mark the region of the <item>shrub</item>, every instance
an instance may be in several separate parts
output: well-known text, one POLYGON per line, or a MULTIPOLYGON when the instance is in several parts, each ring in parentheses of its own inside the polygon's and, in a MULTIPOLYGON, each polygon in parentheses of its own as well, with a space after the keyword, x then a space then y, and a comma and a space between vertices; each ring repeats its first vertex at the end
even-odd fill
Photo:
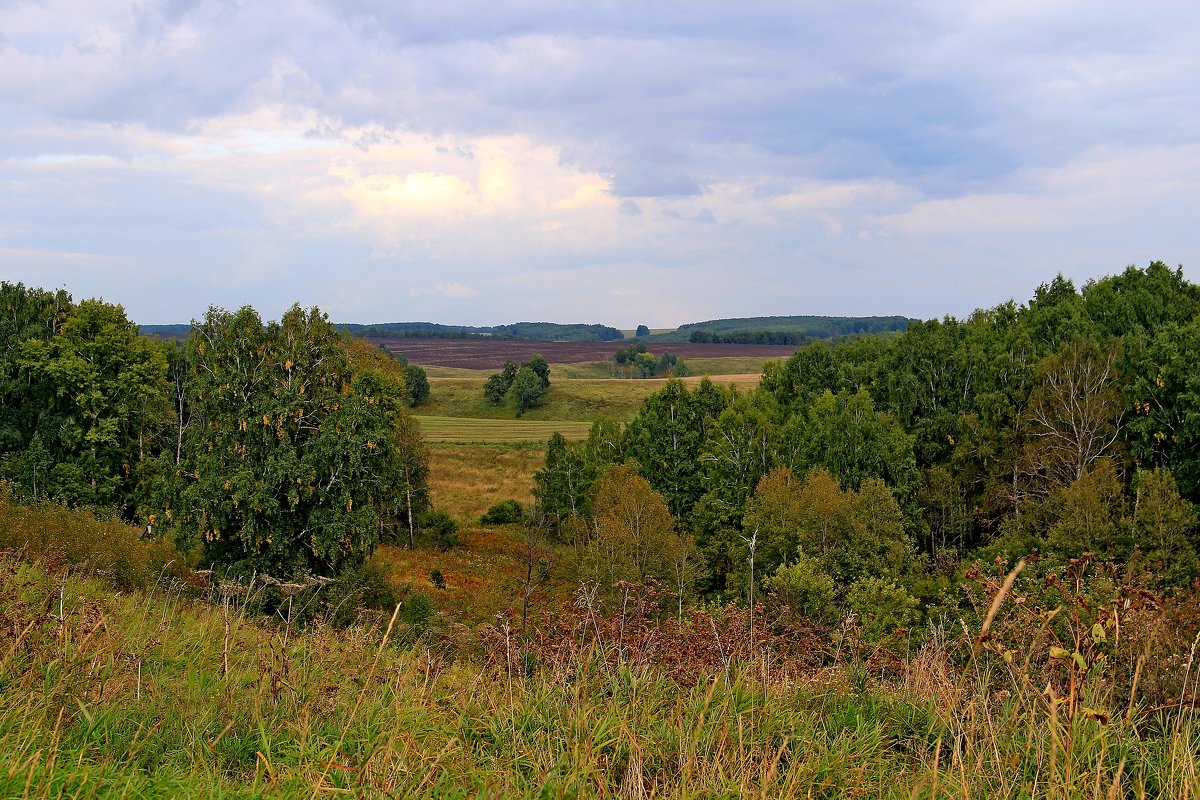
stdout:
POLYGON ((787 607, 792 614, 816 621, 831 621, 838 615, 834 601, 836 588, 833 579, 821 569, 819 562, 815 559, 801 555, 794 563, 781 565, 766 583, 767 588, 778 604, 787 607))
POLYGON ((444 552, 458 545, 458 525, 452 517, 445 511, 431 510, 423 515, 419 523, 420 529, 427 534, 440 551, 444 552))
POLYGON ((878 640, 900 628, 907 628, 918 622, 920 615, 916 599, 904 588, 878 577, 866 577, 852 584, 847 591, 846 597, 847 605, 859 617, 863 639, 878 640))
POLYGON ((510 499, 502 501, 491 506, 481 519, 482 524, 489 525, 500 525, 520 523, 523 519, 524 511, 518 500, 510 499))

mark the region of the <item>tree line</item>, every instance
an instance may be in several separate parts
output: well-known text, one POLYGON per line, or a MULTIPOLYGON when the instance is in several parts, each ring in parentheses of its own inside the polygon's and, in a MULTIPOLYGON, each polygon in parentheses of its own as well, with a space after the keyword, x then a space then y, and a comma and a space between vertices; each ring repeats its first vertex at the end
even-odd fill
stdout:
POLYGON ((121 307, 98 300, 72 301, 70 295, 4 282, 0 288, 0 476, 20 499, 90 507, 149 527, 169 528, 183 551, 194 553, 200 563, 217 563, 279 575, 340 573, 361 563, 385 530, 404 531, 410 540, 430 510, 427 461, 420 434, 406 406, 429 389, 422 372, 394 360, 384 351, 341 334, 319 310, 293 306, 279 321, 264 322, 250 306, 233 312, 213 307, 182 342, 143 337, 121 307))
MULTIPOLYGON (((912 323, 904 334, 807 345, 786 362, 769 365, 758 388, 746 393, 702 382, 692 390, 676 380, 649 398, 629 425, 599 420, 586 443, 552 438, 534 490, 540 506, 585 558, 611 571, 606 579, 680 581, 679 590, 719 599, 772 595, 792 608, 854 611, 867 624, 902 626, 957 600, 956 587, 965 564, 978 560, 1027 558, 1047 571, 1080 556, 1140 574, 1157 588, 1185 587, 1200 576, 1195 505, 1200 495, 1200 290, 1177 270, 1157 262, 1077 287, 1061 276, 1039 287, 1028 304, 1009 302, 970 316, 912 323), (680 542, 661 547, 659 559, 625 565, 613 549, 604 481, 620 480, 628 493, 650 492, 668 516, 655 516, 680 542), (682 575, 683 552, 690 552, 692 575, 682 575)), ((636 539, 641 533, 630 523, 622 535, 636 539)), ((641 552, 627 540, 619 552, 641 552)))

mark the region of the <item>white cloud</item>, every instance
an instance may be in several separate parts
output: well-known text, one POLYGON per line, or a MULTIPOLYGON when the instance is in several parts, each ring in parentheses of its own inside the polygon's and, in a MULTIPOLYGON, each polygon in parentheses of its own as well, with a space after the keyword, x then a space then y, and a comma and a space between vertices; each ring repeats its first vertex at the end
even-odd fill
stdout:
POLYGON ((474 298, 479 296, 479 292, 472 288, 457 282, 447 283, 438 282, 434 284, 434 290, 446 298, 455 299, 459 299, 474 298))

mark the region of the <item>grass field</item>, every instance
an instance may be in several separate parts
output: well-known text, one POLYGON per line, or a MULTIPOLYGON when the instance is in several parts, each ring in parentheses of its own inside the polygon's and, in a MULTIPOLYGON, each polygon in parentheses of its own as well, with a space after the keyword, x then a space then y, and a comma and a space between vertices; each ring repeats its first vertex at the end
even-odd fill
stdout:
MULTIPOLYGON (((590 423, 600 416, 627 423, 636 415, 646 397, 666 385, 666 379, 606 379, 564 378, 552 372, 552 382, 542 405, 526 412, 523 422, 571 422, 590 423)), ((429 401, 416 410, 421 417, 514 420, 514 411, 507 405, 494 406, 485 400, 482 389, 486 374, 475 377, 459 377, 433 378, 430 382, 431 392, 429 401)), ((684 380, 692 385, 707 377, 721 385, 736 385, 743 389, 750 389, 759 382, 758 372, 704 376, 690 376, 684 380)))
POLYGON ((519 419, 509 420, 454 417, 440 417, 417 415, 417 419, 426 440, 433 443, 489 444, 506 443, 545 442, 554 432, 559 432, 569 440, 581 440, 587 438, 590 426, 588 422, 519 419))
POLYGON ((544 441, 536 446, 478 446, 434 445, 429 448, 430 488, 435 507, 448 512, 463 524, 474 524, 493 505, 504 500, 514 499, 526 506, 532 503, 533 473, 543 467, 545 456, 544 441))
MULTIPOLYGON (((555 380, 552 375, 552 385, 546 394, 542 405, 527 412, 523 419, 527 421, 569 421, 589 423, 600 415, 623 421, 633 419, 646 396, 662 386, 662 381, 586 380, 555 380)), ((431 380, 430 401, 416 409, 419 415, 433 417, 459 417, 501 420, 514 420, 514 411, 507 405, 494 406, 486 401, 483 395, 483 378, 448 378, 431 380)))

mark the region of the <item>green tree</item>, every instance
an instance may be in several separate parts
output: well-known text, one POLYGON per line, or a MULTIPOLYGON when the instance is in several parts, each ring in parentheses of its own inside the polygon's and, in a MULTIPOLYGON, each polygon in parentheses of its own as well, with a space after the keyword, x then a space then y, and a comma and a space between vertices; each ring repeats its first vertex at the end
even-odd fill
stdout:
POLYGON ((419 521, 432 509, 429 486, 429 470, 427 449, 417 421, 410 414, 396 414, 393 424, 392 441, 395 449, 394 464, 396 482, 392 505, 384 508, 406 529, 409 549, 414 548, 419 521))
POLYGON ((0 281, 0 458, 13 457, 27 448, 35 435, 39 414, 50 406, 53 387, 33 379, 27 366, 22 364, 22 347, 28 342, 49 343, 73 309, 71 298, 64 290, 51 291, 0 281))
POLYGON ((409 396, 409 404, 414 407, 421 405, 429 401, 430 395, 430 386, 426 372, 422 367, 409 364, 406 368, 405 386, 409 396))
POLYGON ((542 511, 559 522, 573 515, 585 515, 587 511, 587 499, 596 478, 596 471, 587 458, 583 449, 577 443, 568 443, 561 433, 555 432, 549 439, 543 468, 534 474, 534 494, 542 511))
POLYGON ((795 617, 829 623, 837 618, 836 592, 837 588, 832 578, 826 573, 817 559, 801 554, 793 562, 780 564, 765 582, 765 587, 775 603, 785 607, 795 617))
POLYGON ((265 325, 249 306, 234 313, 214 308, 192 329, 191 401, 195 418, 187 433, 180 473, 183 483, 174 510, 183 546, 198 545, 205 561, 236 564, 285 575, 304 572, 332 574, 361 563, 379 538, 381 512, 397 507, 396 494, 400 482, 395 425, 402 411, 404 396, 369 369, 353 376, 338 332, 318 310, 292 307, 279 322, 265 325))
POLYGON ((129 515, 136 504, 135 494, 141 469, 157 452, 160 433, 172 423, 166 378, 167 363, 161 345, 140 336, 137 327, 127 319, 122 307, 97 300, 85 300, 73 309, 51 339, 28 339, 21 348, 21 364, 43 388, 35 431, 54 464, 47 477, 47 494, 70 503, 114 507, 129 515))
POLYGON ((1074 339, 1039 364, 1037 381, 1027 409, 1029 440, 1027 470, 1042 493, 1078 481, 1098 460, 1114 455, 1114 446, 1118 443, 1123 406, 1117 382, 1116 366, 1120 349, 1115 343, 1102 347, 1088 340, 1074 339))
POLYGON ((707 432, 728 403, 728 393, 705 379, 691 392, 680 380, 670 379, 665 387, 647 397, 637 416, 626 427, 626 455, 637 463, 641 473, 664 498, 673 515, 678 518, 687 517, 704 490, 699 457, 703 449, 707 432))
POLYGON ((734 569, 730 561, 742 534, 741 524, 746 500, 772 465, 774 456, 771 400, 769 394, 738 395, 708 429, 704 446, 699 458, 704 491, 691 516, 692 526, 707 563, 710 589, 720 590, 726 588, 726 576, 734 569))
POLYGON ((635 332, 635 336, 640 338, 641 337, 648 336, 650 332, 649 327, 643 324, 642 325, 638 325, 635 332))
POLYGON ((522 366, 532 370, 538 377, 544 390, 550 387, 550 368, 546 358, 539 353, 534 353, 522 366))
POLYGON ((1134 543, 1151 563, 1157 565, 1157 571, 1168 585, 1185 586, 1200 577, 1200 563, 1195 544, 1195 535, 1197 531, 1197 515, 1195 506, 1180 496, 1174 477, 1166 469, 1140 471, 1135 482, 1135 502, 1131 522, 1134 543))
POLYGON ((541 404, 545 391, 545 387, 540 376, 530 366, 522 366, 517 372, 508 392, 508 396, 519 419, 528 410, 541 404))
POLYGON ((484 394, 486 399, 494 405, 500 405, 504 400, 516 376, 518 369, 517 363, 507 359, 500 373, 495 373, 486 380, 484 386, 484 394))
POLYGON ((828 391, 816 397, 803 417, 793 416, 782 428, 778 437, 780 462, 799 473, 813 466, 821 466, 833 473, 845 487, 857 489, 868 478, 880 478, 891 488, 906 511, 914 510, 920 483, 913 448, 913 440, 891 415, 876 410, 870 396, 864 388, 854 393, 844 392, 835 395, 828 391))
POLYGON ((1151 336, 1127 341, 1125 363, 1129 373, 1125 387, 1126 426, 1132 456, 1143 466, 1169 468, 1175 477, 1182 494, 1193 502, 1200 502, 1200 371, 1195 366, 1200 363, 1200 316, 1184 325, 1166 324, 1151 336))

